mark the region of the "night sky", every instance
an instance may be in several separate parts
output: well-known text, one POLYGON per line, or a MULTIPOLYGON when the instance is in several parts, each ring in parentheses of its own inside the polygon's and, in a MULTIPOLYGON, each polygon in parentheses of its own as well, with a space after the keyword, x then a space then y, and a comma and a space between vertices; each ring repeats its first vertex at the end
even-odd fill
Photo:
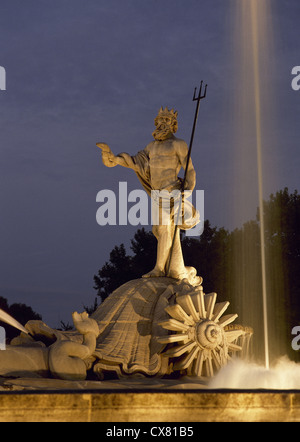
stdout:
MULTIPOLYGON (((21 302, 31 306, 50 326, 57 327, 60 321, 71 322, 71 313, 93 303, 96 293, 93 287, 93 277, 108 259, 113 247, 123 242, 128 250, 137 227, 99 226, 96 222, 96 194, 103 189, 117 190, 119 181, 128 181, 128 191, 141 187, 133 171, 119 167, 108 169, 102 164, 100 151, 95 144, 100 141, 107 142, 115 154, 124 151, 134 155, 151 141, 156 113, 162 105, 178 110, 179 136, 189 142, 195 107, 192 98, 194 89, 203 79, 208 85, 207 97, 201 103, 192 156, 197 175, 197 188, 205 191, 205 217, 215 226, 231 229, 256 216, 257 198, 255 190, 245 218, 233 219, 235 162, 234 157, 234 98, 238 92, 235 79, 234 26, 235 9, 239 0, 6 0, 0 0, 0 65, 6 69, 6 90, 0 90, 0 138, 1 142, 0 185, 0 296, 7 298, 9 303, 21 302)), ((265 197, 287 186, 291 192, 299 189, 300 92, 291 88, 292 67, 300 65, 300 0, 272 0, 273 45, 274 67, 268 74, 276 108, 276 118, 271 137, 273 141, 265 150, 265 167, 274 171, 271 182, 265 182, 265 197)))

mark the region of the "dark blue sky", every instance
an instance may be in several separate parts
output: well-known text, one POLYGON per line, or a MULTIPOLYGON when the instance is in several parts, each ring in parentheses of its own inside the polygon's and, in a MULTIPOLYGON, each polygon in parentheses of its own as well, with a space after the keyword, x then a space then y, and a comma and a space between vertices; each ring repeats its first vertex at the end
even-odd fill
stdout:
MULTIPOLYGON (((129 190, 141 187, 132 171, 120 168, 108 169, 103 166, 99 149, 94 145, 98 141, 106 141, 115 153, 123 151, 134 154, 152 140, 153 120, 161 105, 176 108, 179 114, 178 136, 189 141, 195 106, 192 100, 193 89, 203 79, 209 86, 207 99, 201 103, 199 119, 193 150, 193 160, 197 175, 197 188, 205 190, 205 216, 214 225, 230 229, 255 216, 257 203, 255 190, 245 218, 233 219, 234 205, 234 178, 236 167, 234 160, 234 98, 239 92, 235 79, 234 15, 238 0, 52 0, 0 0, 0 65, 6 69, 7 91, 0 91, 0 138, 1 142, 0 185, 0 294, 11 302, 25 302, 42 315, 45 322, 56 328, 60 320, 71 321, 71 312, 92 304, 96 293, 93 287, 93 276, 109 257, 110 250, 123 241, 127 247, 137 228, 101 227, 96 224, 96 193, 102 189, 118 189, 118 181, 128 181, 129 190)), ((271 137, 276 143, 265 148, 265 167, 275 171, 265 187, 266 196, 286 186, 292 191, 299 188, 300 93, 291 89, 291 71, 293 66, 300 65, 300 45, 299 36, 300 4, 298 0, 272 0, 273 44, 274 68, 268 74, 276 108, 276 118, 271 137)))

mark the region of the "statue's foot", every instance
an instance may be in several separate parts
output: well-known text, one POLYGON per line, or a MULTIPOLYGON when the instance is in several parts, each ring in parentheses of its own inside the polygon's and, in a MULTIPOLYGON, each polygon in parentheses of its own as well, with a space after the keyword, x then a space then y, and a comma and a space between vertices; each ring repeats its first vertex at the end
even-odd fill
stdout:
POLYGON ((171 269, 168 275, 170 277, 178 280, 182 280, 186 279, 191 285, 196 286, 201 285, 203 281, 203 277, 197 276, 197 272, 195 268, 193 267, 188 267, 190 266, 186 267, 183 270, 179 271, 175 270, 177 269, 171 269))
POLYGON ((176 269, 171 269, 168 274, 167 276, 174 279, 180 280, 187 279, 188 275, 188 274, 185 269, 181 271, 177 271, 176 269))
POLYGON ((144 278, 156 277, 160 277, 165 276, 165 272, 160 269, 156 267, 151 271, 142 276, 144 278))
POLYGON ((197 275, 197 270, 193 267, 191 267, 187 266, 186 269, 188 276, 187 278, 190 284, 194 286, 198 286, 202 284, 203 280, 203 278, 202 277, 197 275))

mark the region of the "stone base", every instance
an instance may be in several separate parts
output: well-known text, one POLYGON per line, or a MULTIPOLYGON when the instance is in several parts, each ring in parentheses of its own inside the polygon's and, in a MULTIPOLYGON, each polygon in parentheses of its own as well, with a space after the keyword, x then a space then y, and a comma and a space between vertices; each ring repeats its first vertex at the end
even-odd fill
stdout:
POLYGON ((106 423, 121 422, 135 422, 134 427, 138 428, 138 422, 161 422, 165 423, 214 422, 300 422, 300 391, 251 390, 247 391, 239 390, 209 390, 205 388, 179 389, 169 383, 169 389, 162 390, 158 385, 143 390, 136 388, 108 388, 101 388, 98 381, 98 388, 90 389, 80 389, 80 383, 75 390, 65 389, 38 390, 7 391, 1 390, 0 395, 0 422, 102 422, 106 423))

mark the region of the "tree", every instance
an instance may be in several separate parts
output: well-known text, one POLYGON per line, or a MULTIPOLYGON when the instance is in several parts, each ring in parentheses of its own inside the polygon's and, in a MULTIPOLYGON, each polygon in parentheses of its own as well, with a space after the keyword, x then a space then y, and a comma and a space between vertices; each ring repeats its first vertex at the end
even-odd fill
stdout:
POLYGON ((204 223, 204 230, 202 234, 199 238, 193 238, 185 237, 182 242, 182 246, 185 264, 196 268, 198 275, 202 276, 204 280, 203 283, 206 293, 213 292, 220 294, 220 298, 223 298, 223 294, 227 294, 227 269, 228 259, 227 261, 228 250, 229 232, 223 228, 211 227, 210 223, 207 219, 204 223))
MULTIPOLYGON (((298 294, 300 289, 300 249, 298 228, 300 221, 300 198, 296 191, 290 195, 286 187, 275 195, 271 194, 268 200, 264 202, 263 208, 264 218, 264 237, 266 293, 267 299, 269 353, 273 359, 286 353, 291 359, 299 359, 299 355, 291 349, 291 329, 300 322, 300 303, 298 294)), ((230 246, 228 250, 229 265, 228 284, 229 291, 226 295, 233 305, 233 309, 239 314, 239 320, 242 324, 251 326, 254 330, 254 348, 257 358, 264 359, 264 346, 263 315, 262 270, 260 232, 261 223, 258 209, 256 219, 246 223, 239 229, 235 229, 230 235, 230 246)))
POLYGON ((94 287, 97 291, 97 295, 103 300, 118 287, 128 281, 139 278, 151 268, 154 266, 156 254, 156 240, 153 234, 142 228, 137 231, 131 241, 131 246, 130 248, 134 255, 127 255, 124 244, 114 247, 110 254, 110 260, 104 264, 104 265, 94 277, 94 287))
POLYGON ((131 264, 136 278, 140 277, 144 274, 150 271, 155 265, 156 259, 157 241, 152 232, 147 231, 143 228, 138 230, 131 241, 131 246, 130 248, 133 253, 131 264))
POLYGON ((122 284, 126 282, 127 276, 131 276, 131 259, 127 254, 123 243, 119 246, 115 246, 110 254, 110 258, 109 262, 106 262, 102 268, 98 271, 98 275, 94 275, 94 280, 95 284, 94 287, 97 291, 97 295, 101 298, 102 301, 115 289, 122 284))
POLYGON ((300 302, 299 298, 300 288, 300 237, 299 233, 300 217, 300 196, 296 190, 290 194, 287 187, 275 194, 271 194, 269 200, 264 202, 265 232, 267 264, 267 275, 270 310, 270 320, 277 332, 277 336, 276 342, 284 341, 288 349, 290 357, 295 358, 295 354, 290 345, 292 328, 300 323, 300 302))
MULTIPOLYGON (((23 325, 24 325, 30 320, 41 320, 42 316, 35 312, 34 312, 32 308, 23 303, 14 303, 9 305, 6 298, 0 296, 0 308, 4 311, 9 314, 15 319, 23 325)), ((7 340, 9 341, 21 333, 17 329, 7 324, 0 321, 0 325, 5 328, 7 340)))

